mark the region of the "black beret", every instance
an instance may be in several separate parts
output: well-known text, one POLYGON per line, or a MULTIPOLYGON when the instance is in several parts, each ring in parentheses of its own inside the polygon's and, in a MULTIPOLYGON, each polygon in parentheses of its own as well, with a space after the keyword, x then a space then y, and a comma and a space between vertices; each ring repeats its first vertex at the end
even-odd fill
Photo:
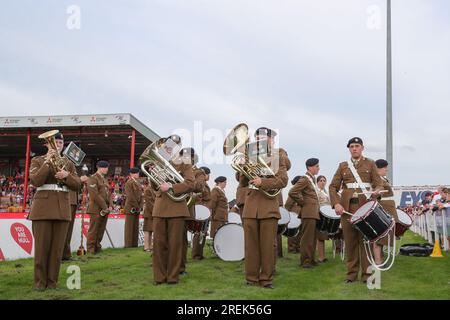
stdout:
POLYGON ((108 161, 102 160, 101 160, 97 162, 96 166, 99 168, 105 168, 109 167, 109 165, 108 161))
POLYGON ((292 185, 295 185, 301 177, 302 176, 295 176, 291 182, 292 185))
POLYGON ((56 133, 54 137, 55 139, 56 140, 64 140, 63 134, 59 132, 57 134, 56 133))
POLYGON ((363 141, 362 139, 358 137, 355 137, 353 138, 348 141, 347 148, 351 146, 350 145, 354 143, 358 144, 363 145, 363 141))
POLYGON ((274 137, 278 134, 276 132, 266 127, 261 127, 256 130, 254 135, 255 137, 259 135, 261 135, 269 137, 274 137))
POLYGON ((378 169, 379 167, 379 169, 387 167, 389 165, 388 161, 387 161, 383 159, 378 159, 380 160, 375 161, 375 163, 378 169))
POLYGON ((211 171, 210 170, 208 167, 200 167, 200 168, 205 174, 209 175, 211 171))
POLYGON ((140 173, 140 169, 138 167, 134 167, 130 169, 130 173, 133 174, 140 173))
POLYGON ((228 179, 227 178, 223 176, 221 176, 217 177, 214 181, 216 182, 214 183, 219 183, 224 182, 228 179))
POLYGON ((315 158, 311 158, 307 160, 306 163, 306 167, 311 167, 317 165, 319 163, 319 159, 315 158))

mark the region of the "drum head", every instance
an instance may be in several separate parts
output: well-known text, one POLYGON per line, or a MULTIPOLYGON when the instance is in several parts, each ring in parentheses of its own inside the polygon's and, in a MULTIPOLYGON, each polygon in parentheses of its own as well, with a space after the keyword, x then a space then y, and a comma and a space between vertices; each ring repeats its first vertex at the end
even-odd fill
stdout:
POLYGON ((401 210, 397 209, 397 214, 399 222, 400 223, 408 227, 412 225, 412 220, 410 216, 408 214, 401 210))
POLYGON ((290 212, 288 211, 284 208, 281 207, 279 208, 281 217, 278 221, 278 225, 285 225, 289 223, 290 219, 290 212))
POLYGON ((240 215, 234 212, 229 212, 228 215, 228 222, 231 223, 242 224, 242 220, 240 215))
POLYGON ((301 221, 300 217, 299 219, 297 214, 290 212, 290 220, 288 225, 288 229, 293 229, 297 228, 301 225, 301 221))
POLYGON ((331 205, 324 205, 320 207, 320 212, 325 216, 331 219, 340 219, 340 216, 336 214, 335 210, 333 209, 332 209, 331 205))
POLYGON ((221 260, 226 261, 239 261, 243 260, 245 256, 244 231, 243 226, 239 224, 229 223, 219 228, 216 233, 213 242, 214 250, 221 260))
POLYGON ((203 205, 195 205, 195 220, 203 221, 209 218, 211 214, 209 208, 203 205))
POLYGON ((371 212, 376 203, 375 201, 369 201, 359 208, 353 216, 351 217, 350 222, 352 223, 358 220, 363 218, 367 213, 371 212))

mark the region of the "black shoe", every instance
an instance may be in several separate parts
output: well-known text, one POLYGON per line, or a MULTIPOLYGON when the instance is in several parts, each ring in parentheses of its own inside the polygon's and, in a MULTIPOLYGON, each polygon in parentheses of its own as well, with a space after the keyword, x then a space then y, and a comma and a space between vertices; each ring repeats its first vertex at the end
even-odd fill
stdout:
POLYGON ((246 284, 248 286, 255 286, 258 284, 254 282, 247 281, 246 284))
POLYGON ((310 264, 307 264, 300 266, 305 269, 312 269, 314 266, 310 264))
POLYGON ((274 288, 273 284, 268 284, 264 286, 264 288, 269 289, 274 289, 274 288))
POLYGON ((62 258, 62 262, 72 261, 75 260, 71 257, 65 257, 67 258, 62 258))
POLYGON ((155 281, 154 280, 153 285, 158 286, 162 284, 162 282, 159 282, 155 281))
POLYGON ((166 284, 171 285, 175 285, 179 283, 177 282, 169 282, 166 284))
POLYGON ((346 279, 345 282, 345 284, 349 284, 355 282, 355 281, 350 279, 346 279))
POLYGON ((317 263, 322 264, 327 262, 329 260, 326 258, 322 260, 317 260, 317 263))
POLYGON ((178 274, 181 276, 186 276, 189 274, 185 271, 181 272, 178 274))

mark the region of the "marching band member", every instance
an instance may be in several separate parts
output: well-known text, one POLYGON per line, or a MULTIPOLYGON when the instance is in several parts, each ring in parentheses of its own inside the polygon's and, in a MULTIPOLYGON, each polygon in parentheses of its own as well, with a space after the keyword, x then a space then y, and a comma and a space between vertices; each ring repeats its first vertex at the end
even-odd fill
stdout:
POLYGON ((247 285, 260 285, 265 288, 273 289, 273 281, 275 266, 275 251, 277 231, 277 220, 280 219, 279 206, 279 201, 278 197, 272 198, 267 197, 261 190, 281 189, 286 187, 288 180, 286 164, 286 158, 280 150, 273 148, 276 133, 272 130, 267 128, 258 128, 255 134, 257 141, 267 139, 269 151, 267 164, 274 168, 275 176, 262 177, 258 177, 250 181, 246 176, 240 174, 240 186, 249 188, 244 204, 242 216, 244 229, 245 245, 245 266, 247 285))
POLYGON ((30 179, 32 184, 37 188, 28 219, 32 221, 32 229, 35 243, 34 262, 34 285, 35 289, 41 291, 48 288, 53 289, 57 287, 61 262, 68 229, 71 219, 71 204, 69 198, 69 190, 75 191, 79 189, 82 183, 76 174, 75 165, 65 157, 60 155, 64 146, 64 139, 62 133, 57 133, 54 137, 57 150, 53 149, 52 145, 48 141, 45 145, 48 150, 46 155, 38 156, 32 159, 30 169, 30 179), (61 157, 64 164, 64 169, 55 165, 51 165, 55 163, 55 157, 61 157))
POLYGON ((153 223, 152 214, 155 198, 155 194, 149 180, 149 183, 144 192, 144 221, 143 225, 144 237, 144 251, 148 252, 152 252, 153 248, 152 234, 153 232, 153 223))
POLYGON ((369 264, 364 247, 363 238, 359 231, 353 228, 350 222, 351 216, 345 212, 353 214, 367 199, 366 195, 357 194, 371 188, 375 189, 371 196, 376 199, 383 188, 383 182, 379 175, 374 161, 364 157, 362 153, 364 149, 363 142, 360 138, 355 137, 349 140, 347 147, 351 155, 350 161, 340 163, 329 187, 329 193, 332 207, 335 209, 336 214, 341 216, 341 222, 343 231, 345 246, 345 253, 347 261, 347 270, 346 283, 350 283, 355 282, 358 278, 359 269, 361 268, 361 280, 365 283, 370 275, 367 271, 369 264), (343 188, 341 195, 338 193, 343 188))
MULTIPOLYGON (((319 206, 326 205, 330 205, 330 199, 328 194, 325 188, 327 180, 323 175, 317 177, 317 182, 319 201, 319 206)), ((317 232, 317 247, 319 259, 318 257, 318 263, 323 263, 328 261, 325 254, 325 241, 330 239, 329 234, 322 232, 317 232)))
POLYGON ((112 211, 112 200, 110 196, 107 179, 106 181, 105 176, 108 172, 109 164, 107 161, 102 160, 97 163, 97 172, 88 179, 87 184, 89 196, 89 203, 87 212, 90 216, 90 220, 87 241, 87 252, 93 254, 100 252, 102 247, 101 244, 106 228, 109 213, 112 211))
MULTIPOLYGON (((196 183, 198 180, 202 187, 201 193, 199 193, 196 200, 196 204, 203 205, 207 207, 207 208, 211 210, 211 191, 209 187, 207 182, 209 181, 210 169, 206 167, 202 167, 198 169, 194 166, 194 172, 196 183)), ((193 235, 192 244, 192 258, 195 260, 200 260, 204 259, 203 253, 204 247, 206 240, 206 234, 204 239, 200 239, 201 235, 197 233, 193 235)), ((200 189, 200 186, 197 188, 200 189)))
MULTIPOLYGON (((396 222, 398 222, 398 218, 397 213, 396 206, 394 198, 394 193, 392 188, 387 177, 388 171, 388 163, 385 159, 380 159, 375 162, 377 168, 377 172, 381 178, 383 182, 383 190, 388 191, 381 195, 378 199, 381 206, 393 217, 396 222)), ((388 246, 388 236, 385 236, 374 244, 373 251, 374 249, 374 259, 376 264, 382 264, 382 258, 383 254, 382 252, 383 246, 388 246)))
POLYGON ((124 248, 138 247, 139 227, 139 215, 141 210, 142 198, 142 187, 139 181, 138 182, 139 177, 140 169, 136 167, 130 168, 130 175, 128 180, 125 185, 125 205, 124 209, 126 217, 125 219, 124 242, 124 248))
MULTIPOLYGON (((184 179, 182 183, 171 184, 169 183, 163 183, 158 186, 151 185, 155 188, 156 196, 152 214, 153 218, 154 237, 153 258, 154 285, 159 285, 163 283, 174 284, 178 283, 183 260, 183 241, 186 231, 186 224, 185 220, 190 214, 186 200, 180 201, 175 201, 166 194, 171 191, 176 195, 180 195, 186 193, 190 193, 194 187, 194 176, 192 163, 184 161, 179 155, 178 157, 170 160, 170 164, 179 172, 184 179)), ((181 142, 180 136, 173 135, 169 138, 180 146, 181 142)), ((167 154, 173 154, 174 150, 171 146, 165 144, 164 149, 167 154)))
POLYGON ((211 207, 212 211, 211 232, 211 238, 214 238, 217 230, 222 226, 227 223, 228 219, 228 202, 227 198, 225 194, 225 189, 227 182, 226 177, 220 176, 215 179, 216 186, 212 189, 211 194, 211 207))
MULTIPOLYGON (((301 232, 300 232, 294 237, 289 237, 288 240, 288 252, 291 253, 300 253, 300 246, 301 232)), ((295 201, 289 196, 288 195, 284 208, 290 212, 296 213, 297 214, 300 219, 301 217, 301 209, 295 201)), ((297 183, 300 178, 300 176, 296 176, 291 182, 293 186, 297 183)))
POLYGON ((302 223, 301 222, 302 235, 300 241, 300 266, 306 269, 310 269, 318 265, 315 259, 315 253, 317 238, 316 221, 320 220, 319 209, 320 211, 319 198, 315 175, 317 175, 320 169, 319 163, 319 159, 311 158, 306 161, 306 165, 307 171, 305 175, 300 178, 294 187, 290 190, 289 195, 300 207, 302 223))

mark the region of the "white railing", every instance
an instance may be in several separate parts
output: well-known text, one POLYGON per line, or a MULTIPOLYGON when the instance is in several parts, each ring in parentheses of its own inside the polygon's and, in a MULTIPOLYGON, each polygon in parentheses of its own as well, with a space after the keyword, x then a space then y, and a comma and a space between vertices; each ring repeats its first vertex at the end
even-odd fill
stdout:
POLYGON ((434 233, 434 237, 438 237, 440 243, 443 247, 445 251, 449 251, 449 241, 448 237, 450 233, 450 207, 445 208, 437 211, 428 210, 420 214, 414 211, 413 218, 414 221, 411 229, 414 233, 418 234, 424 238, 429 242, 433 244, 436 238, 432 238, 434 233))

